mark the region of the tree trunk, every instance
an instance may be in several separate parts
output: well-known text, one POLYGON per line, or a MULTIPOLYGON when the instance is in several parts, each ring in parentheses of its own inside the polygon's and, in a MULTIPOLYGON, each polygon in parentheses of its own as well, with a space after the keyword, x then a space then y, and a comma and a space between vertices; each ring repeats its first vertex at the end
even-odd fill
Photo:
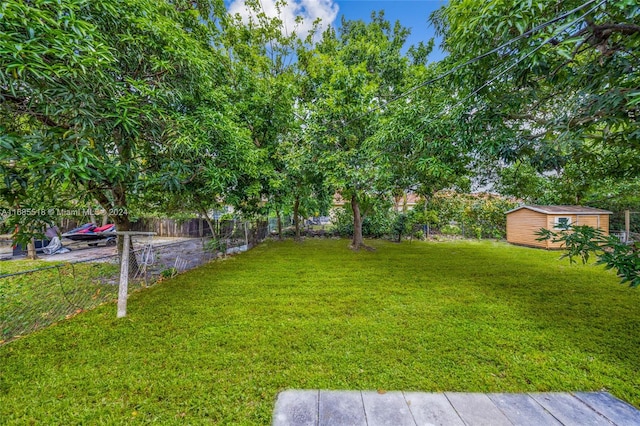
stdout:
POLYGON ((276 210, 277 218, 277 227, 278 239, 281 240, 282 238, 282 220, 280 212, 277 208, 276 210))
MULTIPOLYGON (((113 221, 116 226, 116 232, 125 232, 130 230, 130 222, 127 215, 119 215, 112 217, 113 221)), ((123 252, 123 244, 124 240, 118 236, 117 249, 118 247, 118 255, 121 256, 123 252)))
POLYGON ((35 238, 31 238, 31 239, 27 245, 27 259, 34 260, 38 259, 35 246, 35 238))
POLYGON ((295 230, 295 238, 296 242, 301 240, 300 233, 300 220, 299 211, 300 201, 299 197, 296 197, 294 204, 293 214, 294 218, 295 230))
POLYGON ((204 217, 209 227, 212 234, 212 238, 215 239, 217 238, 216 233, 215 226, 212 221, 207 212, 205 209, 201 209, 201 213, 204 217))
MULTIPOLYGON (((121 185, 117 185, 111 189, 111 193, 113 201, 101 190, 89 185, 89 187, 94 197, 107 212, 114 210, 116 214, 110 216, 114 223, 117 232, 123 232, 130 231, 131 224, 128 215, 125 188, 121 185)), ((138 272, 139 266, 132 246, 131 245, 129 256, 129 275, 134 276, 138 272)), ((124 242, 124 237, 118 236, 117 241, 117 251, 120 258, 122 259, 124 242)))
POLYGON ((351 247, 354 250, 358 250, 361 248, 366 247, 363 240, 362 231, 362 220, 359 203, 355 194, 351 198, 351 205, 353 212, 354 224, 353 237, 351 247))

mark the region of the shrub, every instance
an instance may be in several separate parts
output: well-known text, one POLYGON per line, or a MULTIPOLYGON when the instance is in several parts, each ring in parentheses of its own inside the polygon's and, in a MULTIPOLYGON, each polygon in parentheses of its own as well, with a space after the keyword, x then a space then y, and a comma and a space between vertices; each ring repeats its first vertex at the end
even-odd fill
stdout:
POLYGON ((607 269, 615 269, 622 283, 628 283, 632 287, 640 287, 640 243, 629 244, 622 243, 616 236, 605 235, 603 231, 586 225, 580 226, 570 226, 566 229, 556 232, 545 229, 541 229, 535 234, 539 235, 538 241, 551 240, 555 242, 562 242, 566 252, 561 258, 569 257, 570 262, 575 263, 574 257, 580 257, 583 263, 587 262, 592 254, 597 258, 596 264, 602 264, 607 269))
MULTIPOLYGON (((415 214, 417 221, 421 219, 432 225, 446 224, 454 222, 460 225, 460 235, 464 229, 465 236, 471 236, 477 238, 504 238, 506 234, 506 212, 518 205, 517 200, 490 194, 464 194, 451 191, 442 191, 435 194, 426 202, 416 208, 424 217, 417 213, 415 214)), ((453 231, 445 226, 439 230, 446 234, 453 231)))
POLYGON ((219 252, 226 253, 227 248, 227 244, 225 240, 221 239, 212 239, 206 243, 206 249, 215 252, 219 252))
MULTIPOLYGON (((364 216, 362 228, 363 236, 375 238, 380 238, 386 235, 390 235, 393 231, 393 212, 389 210, 380 209, 376 209, 371 213, 364 216)), ((350 205, 336 210, 333 221, 334 227, 334 232, 341 236, 353 236, 353 214, 350 205)))
POLYGON ((447 235, 460 235, 461 233, 461 228, 456 225, 448 224, 449 225, 444 225, 440 230, 442 234, 447 235))

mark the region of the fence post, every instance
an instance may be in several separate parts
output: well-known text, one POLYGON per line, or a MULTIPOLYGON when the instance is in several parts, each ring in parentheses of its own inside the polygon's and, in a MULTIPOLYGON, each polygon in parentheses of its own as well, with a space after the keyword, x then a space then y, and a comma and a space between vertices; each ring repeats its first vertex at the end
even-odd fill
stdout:
POLYGON ((247 248, 248 250, 248 234, 247 223, 245 220, 244 224, 245 238, 245 245, 247 248))
POLYGON ((129 275, 130 257, 131 235, 146 236, 153 236, 157 234, 154 232, 121 231, 123 232, 116 232, 117 235, 123 237, 123 251, 121 261, 120 277, 117 308, 117 318, 121 318, 126 316, 127 307, 128 285, 129 275))
POLYGON ((625 239, 624 243, 628 243, 629 242, 630 228, 630 210, 626 209, 624 213, 625 213, 625 239))
POLYGON ((126 316, 128 287, 129 267, 130 234, 124 232, 122 235, 123 239, 123 251, 121 261, 121 265, 119 286, 117 310, 117 318, 121 318, 126 316))

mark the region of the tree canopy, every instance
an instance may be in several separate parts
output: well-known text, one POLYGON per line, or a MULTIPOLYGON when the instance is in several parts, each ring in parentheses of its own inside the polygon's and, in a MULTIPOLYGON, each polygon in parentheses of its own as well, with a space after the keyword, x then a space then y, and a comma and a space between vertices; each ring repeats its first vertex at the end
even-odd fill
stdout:
POLYGON ((224 203, 245 214, 292 213, 295 219, 325 209, 335 190, 350 204, 354 222, 353 248, 364 247, 360 226, 370 206, 383 205, 408 190, 428 198, 442 188, 467 190, 485 178, 501 192, 534 201, 629 206, 640 188, 639 170, 640 62, 640 12, 634 0, 530 0, 491 0, 484 2, 453 0, 431 16, 449 57, 438 63, 426 63, 432 42, 406 47, 409 29, 387 20, 383 12, 373 12, 369 22, 343 20, 338 27, 303 35, 287 30, 281 18, 268 16, 256 1, 246 1, 250 18, 227 14, 224 1, 78 0, 9 0, 0 4, 0 173, 2 177, 0 207, 36 211, 43 214, 10 218, 25 240, 39 232, 43 224, 53 221, 46 208, 60 203, 87 205, 98 203, 111 212, 118 229, 128 230, 130 211, 191 212, 205 216, 224 203))
MULTIPOLYGON (((494 0, 483 2, 453 0, 431 17, 443 38, 443 46, 450 54, 447 62, 460 64, 471 60, 453 76, 451 84, 465 101, 468 122, 480 153, 504 165, 514 165, 498 175, 503 178, 502 188, 514 195, 537 199, 536 191, 546 192, 544 186, 526 189, 521 185, 533 171, 541 183, 549 180, 556 189, 555 202, 581 203, 608 188, 607 179, 633 183, 638 175, 640 123, 638 119, 640 76, 638 55, 640 50, 639 10, 635 1, 532 1, 494 0)), ((625 195, 610 193, 613 198, 625 195)))
MULTIPOLYGON (((247 158, 247 139, 235 123, 231 106, 223 88, 228 85, 229 75, 224 56, 210 44, 211 29, 203 18, 214 12, 207 3, 177 2, 168 3, 143 0, 101 1, 89 2, 78 0, 51 2, 43 0, 34 2, 3 2, 0 49, 3 53, 0 68, 2 151, 0 158, 5 184, 5 198, 12 207, 30 207, 32 200, 25 191, 29 186, 41 190, 74 187, 79 197, 96 199, 105 209, 118 212, 111 217, 120 230, 129 230, 129 208, 155 191, 182 192, 190 183, 193 188, 196 176, 209 176, 211 190, 215 189, 214 181, 234 182, 227 174, 237 172, 239 159, 247 158)), ((32 228, 22 227, 21 232, 35 232, 32 228)))
POLYGON ((300 59, 308 76, 306 83, 312 101, 309 105, 310 117, 309 124, 318 163, 323 168, 329 182, 345 199, 349 200, 354 217, 354 233, 352 247, 356 249, 364 245, 362 237, 362 215, 367 213, 360 208, 370 199, 390 194, 393 183, 391 165, 383 153, 385 147, 374 137, 381 129, 384 105, 403 87, 407 72, 408 61, 401 52, 409 32, 398 23, 392 26, 384 17, 384 12, 372 13, 372 21, 368 25, 361 21, 343 21, 339 29, 330 28, 323 33, 321 40, 312 51, 300 59))

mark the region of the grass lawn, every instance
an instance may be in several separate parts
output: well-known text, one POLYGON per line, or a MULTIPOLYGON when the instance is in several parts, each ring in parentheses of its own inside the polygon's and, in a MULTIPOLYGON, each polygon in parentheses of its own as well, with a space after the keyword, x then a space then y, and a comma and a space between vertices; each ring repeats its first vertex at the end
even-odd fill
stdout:
POLYGON ((619 284, 614 274, 593 266, 573 265, 557 259, 561 254, 491 242, 393 243, 372 240, 378 251, 351 252, 347 240, 308 240, 301 244, 290 241, 266 243, 240 256, 213 263, 131 296, 126 319, 117 320, 115 304, 104 305, 0 348, 0 419, 7 424, 106 424, 157 422, 161 424, 269 424, 277 392, 291 388, 496 392, 604 390, 640 407, 640 293, 619 284))
POLYGON ((76 264, 43 261, 13 260, 0 262, 0 275, 26 271, 34 271, 23 274, 0 278, 0 343, 21 334, 62 319, 71 314, 117 298, 117 279, 120 267, 116 264, 87 262, 76 264))

